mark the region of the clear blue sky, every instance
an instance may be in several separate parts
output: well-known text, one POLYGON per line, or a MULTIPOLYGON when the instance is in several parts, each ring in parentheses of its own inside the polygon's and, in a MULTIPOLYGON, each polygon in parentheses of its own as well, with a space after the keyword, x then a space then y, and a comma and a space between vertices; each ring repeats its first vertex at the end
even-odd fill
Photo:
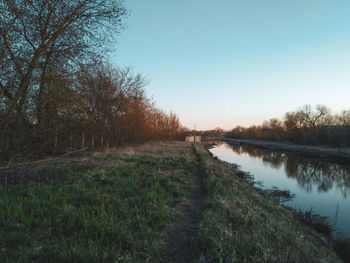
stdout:
POLYGON ((263 120, 275 117, 282 117, 286 111, 292 111, 305 104, 325 104, 335 112, 350 108, 350 1, 345 0, 177 0, 125 0, 124 4, 131 14, 125 21, 127 28, 119 35, 116 50, 112 56, 112 61, 117 65, 129 65, 149 79, 150 83, 146 89, 149 96, 153 96, 157 106, 166 111, 172 110, 178 114, 182 123, 191 129, 195 123, 198 129, 210 129, 218 126, 227 129, 240 125, 260 124, 263 120))

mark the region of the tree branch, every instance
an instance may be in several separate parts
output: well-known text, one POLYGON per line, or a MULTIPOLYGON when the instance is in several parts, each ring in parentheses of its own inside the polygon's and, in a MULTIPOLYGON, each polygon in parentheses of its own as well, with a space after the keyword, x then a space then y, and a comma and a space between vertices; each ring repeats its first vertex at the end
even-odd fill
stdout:
POLYGON ((5 86, 1 83, 0 82, 0 87, 2 91, 3 94, 10 100, 12 100, 13 97, 9 92, 5 86))

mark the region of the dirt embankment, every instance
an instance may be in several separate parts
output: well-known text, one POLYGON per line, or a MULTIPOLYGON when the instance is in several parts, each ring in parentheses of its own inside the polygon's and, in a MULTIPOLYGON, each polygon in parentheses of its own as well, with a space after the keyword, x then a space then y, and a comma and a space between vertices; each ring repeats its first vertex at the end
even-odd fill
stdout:
POLYGON ((233 167, 213 158, 203 145, 197 144, 196 150, 200 157, 202 182, 203 190, 205 194, 198 237, 196 244, 198 253, 196 262, 324 262, 342 262, 332 250, 329 240, 304 223, 299 215, 291 210, 284 207, 264 192, 257 189, 246 179, 245 175, 233 167))

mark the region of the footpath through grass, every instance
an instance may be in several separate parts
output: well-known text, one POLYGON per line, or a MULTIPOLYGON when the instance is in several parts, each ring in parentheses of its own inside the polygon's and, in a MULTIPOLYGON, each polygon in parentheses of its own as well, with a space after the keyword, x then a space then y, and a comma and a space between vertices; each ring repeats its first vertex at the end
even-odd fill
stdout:
POLYGON ((6 190, 0 184, 0 262, 148 262, 160 261, 164 257, 169 228, 178 216, 176 206, 185 201, 189 191, 189 180, 193 170, 193 157, 189 144, 173 144, 160 143, 139 147, 129 151, 91 157, 88 159, 102 162, 94 169, 83 163, 70 164, 58 163, 57 167, 50 165, 40 169, 41 173, 45 172, 47 176, 41 176, 40 185, 38 179, 10 186, 6 190))
POLYGON ((41 176, 5 187, 0 184, 0 262, 160 262, 166 260, 170 234, 177 221, 183 214, 191 198, 191 183, 197 155, 200 163, 199 175, 202 185, 204 201, 198 202, 202 206, 199 217, 199 225, 191 240, 190 247, 192 262, 341 262, 330 248, 329 242, 301 221, 298 216, 252 186, 237 170, 213 159, 203 144, 177 143, 161 143, 139 146, 127 150, 75 159, 74 163, 61 162, 56 165, 41 166, 34 172, 41 176))

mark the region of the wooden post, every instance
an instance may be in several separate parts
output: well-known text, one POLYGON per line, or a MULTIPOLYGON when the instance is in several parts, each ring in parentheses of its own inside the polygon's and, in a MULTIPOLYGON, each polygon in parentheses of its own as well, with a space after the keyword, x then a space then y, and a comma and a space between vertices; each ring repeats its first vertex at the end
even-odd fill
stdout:
POLYGON ((194 142, 196 142, 196 130, 195 132, 196 128, 196 125, 194 125, 194 142))
POLYGON ((82 149, 84 149, 85 138, 85 134, 83 130, 82 135, 82 149))
POLYGON ((70 136, 70 150, 72 150, 72 131, 71 129, 70 136))
POLYGON ((57 148, 58 137, 57 139, 58 135, 57 132, 57 128, 56 126, 55 133, 55 137, 54 146, 54 150, 53 151, 55 155, 57 148))

